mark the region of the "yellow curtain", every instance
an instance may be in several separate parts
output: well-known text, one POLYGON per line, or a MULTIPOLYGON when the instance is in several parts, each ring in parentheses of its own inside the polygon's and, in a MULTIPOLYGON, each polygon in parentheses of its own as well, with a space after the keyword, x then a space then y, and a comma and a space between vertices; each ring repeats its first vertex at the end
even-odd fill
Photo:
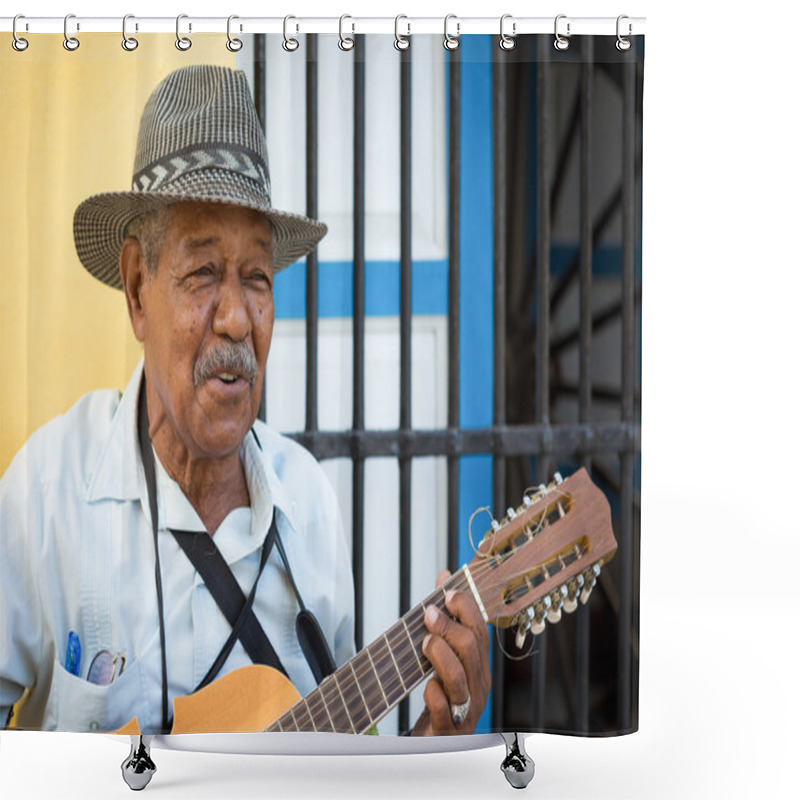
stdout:
POLYGON ((84 392, 103 387, 124 388, 141 350, 132 334, 122 293, 105 286, 87 273, 78 260, 73 243, 72 220, 76 205, 93 193, 129 189, 140 114, 149 95, 158 82, 176 67, 197 63, 215 63, 235 67, 235 57, 225 48, 225 35, 196 35, 190 51, 178 52, 173 34, 140 35, 138 50, 128 53, 121 48, 121 34, 86 34, 76 52, 65 51, 61 35, 30 35, 28 50, 18 53, 11 47, 11 35, 0 35, 0 474, 31 433, 54 416, 68 409, 84 392))

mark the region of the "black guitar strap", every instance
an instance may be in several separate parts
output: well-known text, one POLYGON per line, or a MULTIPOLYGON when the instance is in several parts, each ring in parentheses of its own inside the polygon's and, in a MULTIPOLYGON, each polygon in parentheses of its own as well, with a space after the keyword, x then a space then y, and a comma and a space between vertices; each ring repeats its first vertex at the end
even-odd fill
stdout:
POLYGON ((277 536, 276 514, 274 514, 272 523, 261 550, 259 569, 247 599, 224 558, 207 532, 189 532, 169 529, 172 535, 200 575, 216 603, 231 626, 231 633, 215 661, 195 691, 204 687, 216 677, 226 660, 237 639, 241 642, 248 655, 255 664, 264 664, 279 670, 286 676, 286 671, 254 613, 252 607, 259 580, 277 536))
MULTIPOLYGON (((280 556, 284 564, 301 610, 296 621, 296 628, 301 648, 317 682, 335 670, 335 663, 316 618, 305 606, 294 579, 277 527, 277 509, 274 510, 272 523, 262 546, 259 569, 248 597, 245 597, 226 561, 207 532, 190 532, 170 529, 170 532, 199 574, 231 627, 231 633, 214 662, 195 691, 209 684, 218 675, 238 639, 241 643, 253 663, 271 666, 286 675, 286 671, 252 609, 258 583, 273 546, 277 543, 280 556)), ((149 429, 143 377, 139 400, 138 430, 156 549, 156 575, 160 616, 163 682, 166 687, 166 668, 162 597, 157 541, 158 519, 155 468, 149 429)), ((253 435, 260 450, 261 445, 253 430, 253 435)), ((165 692, 162 705, 167 702, 165 692)), ((163 710, 166 721, 166 706, 163 710)))

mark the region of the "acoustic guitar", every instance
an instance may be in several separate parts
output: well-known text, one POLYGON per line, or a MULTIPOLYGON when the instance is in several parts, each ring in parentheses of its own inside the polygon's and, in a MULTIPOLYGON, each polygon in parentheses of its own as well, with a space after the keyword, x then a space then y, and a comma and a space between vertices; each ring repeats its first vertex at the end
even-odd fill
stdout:
MULTIPOLYGON (((603 493, 595 486, 583 468, 562 482, 558 474, 552 483, 526 495, 518 509, 509 509, 503 521, 495 521, 477 549, 475 557, 385 632, 303 698, 282 673, 264 665, 252 665, 230 672, 194 694, 175 699, 173 733, 284 731, 316 731, 360 734, 366 732, 434 671, 422 651, 422 642, 427 631, 423 619, 426 607, 432 604, 444 612, 445 593, 452 588, 472 595, 487 623, 504 628, 517 628, 516 645, 521 648, 529 632, 535 636, 560 619, 562 612, 572 613, 580 603, 586 603, 602 567, 613 557, 617 546, 612 529, 610 507, 603 493)), ((115 733, 139 734, 135 718, 115 733)))

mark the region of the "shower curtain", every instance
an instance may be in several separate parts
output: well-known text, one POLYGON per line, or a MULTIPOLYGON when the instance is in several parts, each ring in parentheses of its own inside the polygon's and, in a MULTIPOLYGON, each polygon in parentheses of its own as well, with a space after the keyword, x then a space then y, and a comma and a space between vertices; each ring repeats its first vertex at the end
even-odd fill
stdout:
MULTIPOLYGON (((442 36, 356 35, 350 45, 334 34, 297 35, 297 46, 278 34, 243 36, 240 51, 229 50, 224 35, 198 34, 183 53, 169 34, 148 34, 134 51, 122 50, 118 34, 86 34, 71 52, 60 35, 37 35, 21 53, 1 38, 3 116, 0 122, 0 466, 3 490, 0 702, 10 727, 116 731, 135 713, 138 699, 158 684, 158 619, 141 621, 153 636, 142 653, 108 611, 103 642, 82 599, 70 620, 46 605, 57 579, 85 597, 99 574, 59 574, 57 552, 27 552, 49 524, 9 493, 38 480, 27 440, 91 391, 125 388, 141 357, 122 293, 100 283, 81 266, 73 242, 73 210, 89 194, 129 190, 139 119, 146 100, 161 80, 187 64, 214 64, 244 71, 267 142, 273 207, 326 221, 328 232, 315 252, 274 277, 275 326, 259 418, 304 446, 320 461, 341 509, 344 535, 338 555, 352 568, 351 651, 368 653, 335 665, 356 675, 341 721, 324 729, 406 735, 424 710, 427 670, 409 632, 415 675, 396 662, 391 643, 379 659, 376 647, 402 630, 419 604, 436 597, 437 573, 474 564, 458 587, 478 603, 489 626, 491 687, 474 732, 541 731, 587 735, 627 734, 638 727, 638 638, 641 328, 641 125, 644 47, 640 36, 622 50, 614 37, 573 37, 566 48, 550 35, 520 35, 500 46, 497 36, 461 36, 456 47, 443 47, 442 36), (121 654, 141 685, 127 690, 131 705, 107 716, 102 692, 114 684, 89 686, 88 671, 96 650, 121 654), (103 718, 46 711, 73 689, 103 718), (585 517, 577 484, 583 474, 603 500, 585 517), (509 565, 494 606, 483 608, 491 570, 509 565), (18 580, 42 608, 31 617, 11 594, 18 580), (369 662, 378 679, 370 696, 358 681, 369 662), (22 552, 31 560, 22 578, 10 572, 22 552), (55 663, 39 665, 34 639, 55 663), (614 545, 601 537, 608 519, 614 545)), ((282 561, 273 553, 255 596, 294 596, 282 561)), ((304 674, 301 695, 318 691, 304 674)))

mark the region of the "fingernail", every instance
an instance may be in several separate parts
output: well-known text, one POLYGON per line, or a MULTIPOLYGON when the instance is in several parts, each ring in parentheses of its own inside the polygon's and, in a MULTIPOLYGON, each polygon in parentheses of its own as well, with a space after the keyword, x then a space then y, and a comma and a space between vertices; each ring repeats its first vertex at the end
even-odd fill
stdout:
POLYGON ((424 638, 422 644, 422 648, 423 652, 426 651, 432 634, 428 633, 424 638))
POLYGON ((426 623, 431 624, 435 624, 439 617, 439 612, 436 607, 431 605, 432 606, 428 606, 425 612, 425 619, 426 623))
POLYGON ((445 597, 446 603, 450 603, 455 594, 455 590, 447 590, 445 593, 445 597))

